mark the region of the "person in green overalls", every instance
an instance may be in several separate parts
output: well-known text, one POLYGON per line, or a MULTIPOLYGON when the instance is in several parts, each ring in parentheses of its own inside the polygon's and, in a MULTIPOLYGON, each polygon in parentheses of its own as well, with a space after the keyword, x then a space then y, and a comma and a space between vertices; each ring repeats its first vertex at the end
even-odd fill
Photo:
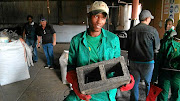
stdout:
MULTIPOLYGON (((155 65, 156 71, 154 71, 152 82, 155 82, 157 79, 158 76, 158 84, 161 89, 162 87, 162 91, 159 95, 157 99, 157 101, 168 101, 169 90, 171 87, 171 96, 170 101, 180 101, 180 33, 176 33, 178 34, 172 37, 170 37, 169 35, 168 40, 165 41, 161 47, 157 56, 157 60, 155 65)), ((176 30, 180 30, 180 29, 176 28, 176 30)))
POLYGON ((95 94, 89 95, 81 94, 79 90, 77 80, 76 67, 78 67, 98 62, 111 59, 120 57, 120 45, 119 38, 114 34, 102 28, 105 24, 109 13, 109 9, 106 3, 101 1, 95 1, 91 6, 89 10, 88 16, 89 28, 85 31, 74 36, 72 39, 70 43, 69 54, 67 71, 67 81, 72 84, 73 89, 70 93, 65 99, 64 101, 79 101, 84 100, 89 101, 116 101, 115 97, 116 95, 117 89, 112 89, 108 91, 102 92, 95 94))

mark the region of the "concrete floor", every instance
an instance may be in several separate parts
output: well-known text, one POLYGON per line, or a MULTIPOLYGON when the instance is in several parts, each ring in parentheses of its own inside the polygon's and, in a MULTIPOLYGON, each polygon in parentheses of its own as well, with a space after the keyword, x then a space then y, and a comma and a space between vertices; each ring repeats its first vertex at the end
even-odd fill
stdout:
MULTIPOLYGON (((22 81, 17 82, 3 86, 0 86, 0 101, 63 101, 64 97, 68 95, 70 90, 68 86, 63 84, 62 85, 60 70, 59 62, 59 58, 63 51, 64 50, 66 49, 67 51, 69 48, 69 44, 57 44, 54 48, 55 63, 57 67, 58 68, 53 70, 47 69, 46 69, 43 67, 45 64, 46 59, 43 51, 42 48, 38 49, 38 53, 39 59, 37 63, 35 63, 35 66, 31 67, 30 68, 30 79, 29 79, 22 81)), ((123 92, 122 91, 121 96, 118 100, 119 101, 129 101, 130 92, 128 90, 127 92, 123 92)), ((140 101, 145 101, 145 93, 144 88, 145 88, 143 84, 140 84, 143 86, 140 86, 140 101)), ((123 55, 127 56, 126 52, 122 52, 123 55)))

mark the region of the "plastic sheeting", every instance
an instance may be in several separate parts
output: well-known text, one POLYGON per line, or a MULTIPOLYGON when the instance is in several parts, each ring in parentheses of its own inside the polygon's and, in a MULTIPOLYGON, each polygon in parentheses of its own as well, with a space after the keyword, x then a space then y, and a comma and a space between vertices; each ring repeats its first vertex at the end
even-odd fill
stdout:
POLYGON ((19 36, 18 35, 15 31, 13 32, 14 31, 7 29, 2 30, 4 31, 0 31, 0 37, 8 37, 8 41, 14 41, 19 39, 21 37, 19 36))
POLYGON ((67 79, 66 81, 67 69, 68 59, 69 51, 68 50, 64 50, 64 51, 59 59, 60 66, 61 70, 61 75, 63 84, 68 84, 67 79))
POLYGON ((3 85, 9 84, 15 82, 28 79, 29 77, 30 79, 28 64, 29 66, 33 65, 32 60, 32 54, 31 50, 25 43, 20 41, 21 40, 17 40, 9 43, 0 43, 0 84, 3 85))

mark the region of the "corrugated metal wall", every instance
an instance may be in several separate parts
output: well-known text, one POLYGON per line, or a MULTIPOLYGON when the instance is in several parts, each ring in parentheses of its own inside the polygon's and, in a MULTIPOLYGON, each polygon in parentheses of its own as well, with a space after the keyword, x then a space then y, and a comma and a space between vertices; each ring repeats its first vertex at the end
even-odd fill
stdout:
POLYGON ((89 5, 87 1, 83 0, 85 1, 62 1, 62 15, 63 13, 62 18, 63 22, 67 24, 84 24, 82 23, 83 21, 86 22, 87 12, 87 5, 89 5))
MULTIPOLYGON (((45 1, 20 1, 12 2, 14 1, 10 1, 8 2, 0 2, 0 23, 3 24, 17 24, 26 22, 26 18, 29 14, 33 16, 34 16, 34 21, 38 22, 40 18, 41 14, 42 15, 47 18, 48 18, 47 7, 47 2, 45 1)), ((49 21, 52 23, 57 23, 58 21, 58 7, 57 2, 59 1, 50 1, 50 5, 51 13, 49 17, 49 21)))
POLYGON ((50 0, 50 10, 51 12, 48 18, 47 6, 47 2, 46 0, 42 1, 37 0, 31 0, 33 1, 28 0, 22 1, 24 0, 16 1, 18 0, 14 1, 13 0, 11 1, 0 1, 0 24, 21 24, 27 22, 26 17, 28 16, 26 15, 31 15, 34 17, 34 21, 37 22, 39 22, 39 20, 42 15, 48 20, 49 17, 49 23, 54 24, 58 24, 61 22, 63 22, 65 24, 82 24, 83 21, 87 22, 86 21, 87 6, 89 2, 90 1, 65 1, 56 0, 52 1, 50 0))

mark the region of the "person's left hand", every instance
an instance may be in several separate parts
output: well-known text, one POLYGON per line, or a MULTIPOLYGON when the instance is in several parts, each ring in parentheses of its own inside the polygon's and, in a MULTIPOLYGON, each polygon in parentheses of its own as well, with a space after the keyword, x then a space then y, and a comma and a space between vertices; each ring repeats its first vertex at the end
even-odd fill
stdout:
POLYGON ((129 84, 123 85, 125 86, 120 87, 120 91, 126 91, 130 90, 134 87, 135 81, 133 76, 131 74, 130 76, 131 80, 129 84))
POLYGON ((56 44, 56 42, 53 42, 53 46, 57 45, 56 44))

